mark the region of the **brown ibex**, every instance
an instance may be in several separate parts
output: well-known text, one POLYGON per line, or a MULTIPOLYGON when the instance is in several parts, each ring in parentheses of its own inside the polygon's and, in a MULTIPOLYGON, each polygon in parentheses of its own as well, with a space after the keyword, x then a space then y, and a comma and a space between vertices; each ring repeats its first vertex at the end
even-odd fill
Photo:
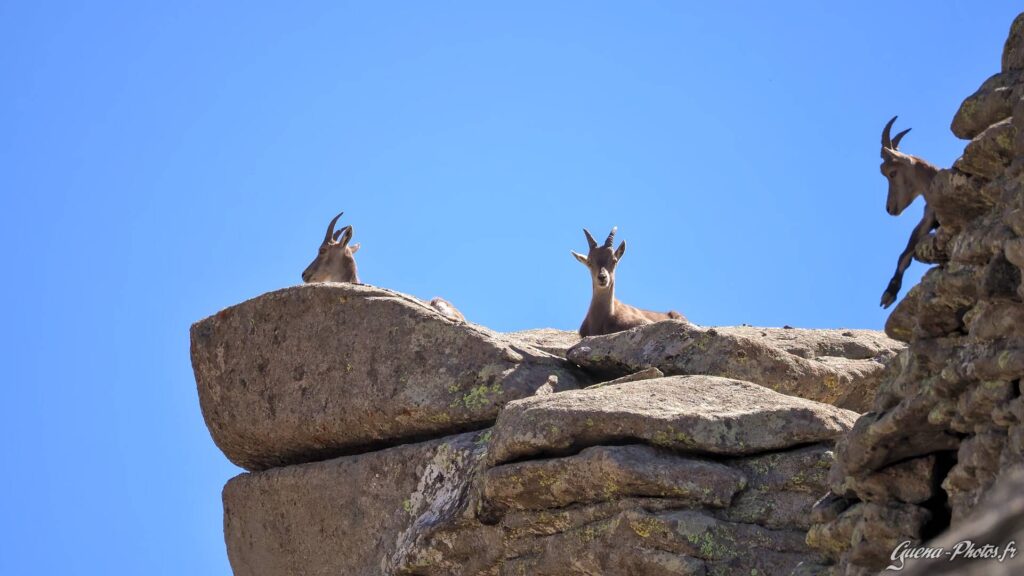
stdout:
POLYGON ((359 242, 350 246, 349 243, 354 233, 353 227, 349 225, 335 232, 334 228, 338 219, 342 216, 344 211, 336 216, 330 221, 325 238, 319 248, 318 255, 302 273, 302 278, 305 283, 320 282, 338 282, 359 283, 357 268, 354 255, 360 248, 359 242))
MULTIPOLYGON (((898 146, 901 140, 910 130, 909 128, 897 134, 894 138, 890 138, 890 131, 897 117, 894 116, 884 127, 882 135, 881 157, 883 161, 880 167, 882 174, 888 179, 889 185, 886 209, 890 215, 898 216, 919 196, 923 195, 940 169, 923 159, 898 151, 898 146)), ((934 210, 926 204, 923 217, 912 232, 906 248, 899 257, 896 271, 881 298, 881 306, 887 308, 894 302, 901 288, 904 273, 911 263, 914 256, 917 245, 939 226, 934 210)))
MULTIPOLYGON (((341 212, 331 220, 317 256, 301 275, 304 283, 323 282, 335 282, 360 283, 354 255, 360 248, 360 243, 348 245, 355 231, 350 224, 338 231, 334 230, 337 220, 345 213, 341 212)), ((434 298, 428 304, 443 315, 456 322, 465 322, 465 317, 451 303, 441 298, 434 298)))
POLYGON ((668 319, 685 319, 682 315, 674 311, 663 313, 644 310, 622 303, 615 298, 615 270, 625 251, 626 245, 624 240, 614 252, 612 248, 616 230, 614 226, 603 245, 599 246, 587 229, 583 230, 589 245, 589 252, 587 256, 571 251, 572 255, 590 271, 592 282, 592 298, 588 312, 579 330, 581 336, 601 335, 625 330, 638 326, 668 319))

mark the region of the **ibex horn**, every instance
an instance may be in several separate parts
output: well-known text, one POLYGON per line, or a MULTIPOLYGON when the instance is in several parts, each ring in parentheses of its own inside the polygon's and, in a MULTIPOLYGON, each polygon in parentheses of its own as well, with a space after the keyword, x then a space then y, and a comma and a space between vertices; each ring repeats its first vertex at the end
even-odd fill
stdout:
POLYGON ((892 142, 890 136, 891 128, 896 120, 898 116, 894 116, 885 126, 883 130, 882 137, 882 148, 892 149, 893 147, 892 142))
POLYGON ((590 249, 593 249, 597 247, 597 243, 589 231, 584 227, 583 231, 585 235, 590 249))
POLYGON ((901 140, 911 129, 909 128, 897 134, 892 140, 892 149, 894 150, 898 149, 899 144, 901 140))
POLYGON ((324 241, 324 244, 328 244, 331 243, 334 232, 334 228, 338 219, 342 216, 344 212, 341 212, 330 221, 324 241))
POLYGON ((605 241, 604 247, 612 247, 614 239, 617 229, 617 227, 613 227, 610 232, 605 241))

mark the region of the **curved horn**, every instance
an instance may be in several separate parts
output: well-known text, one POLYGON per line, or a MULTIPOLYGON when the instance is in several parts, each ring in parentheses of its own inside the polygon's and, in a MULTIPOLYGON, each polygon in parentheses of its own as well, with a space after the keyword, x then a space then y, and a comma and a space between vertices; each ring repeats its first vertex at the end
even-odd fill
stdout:
POLYGON ((893 116, 888 122, 885 126, 883 130, 882 137, 882 147, 885 148, 891 149, 893 148, 890 135, 891 129, 893 125, 897 118, 897 116, 893 116))
POLYGON ((894 150, 898 149, 899 144, 901 140, 911 129, 909 128, 897 134, 892 140, 892 149, 894 150))
POLYGON ((332 219, 329 224, 325 238, 323 243, 327 244, 331 243, 334 232, 334 228, 338 219, 342 216, 344 212, 341 212, 332 219))
POLYGON ((585 235, 590 249, 593 249, 597 247, 597 243, 589 231, 584 227, 583 231, 585 235))
POLYGON ((613 227, 606 239, 603 247, 611 247, 613 244, 614 238, 618 227, 613 227))

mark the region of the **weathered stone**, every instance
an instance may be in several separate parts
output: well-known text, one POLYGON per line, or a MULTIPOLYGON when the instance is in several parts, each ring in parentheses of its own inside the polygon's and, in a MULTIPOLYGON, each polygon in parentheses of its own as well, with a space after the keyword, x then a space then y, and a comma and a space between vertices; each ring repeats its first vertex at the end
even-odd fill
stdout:
POLYGON ((1013 113, 1013 123, 1016 129, 1016 135, 1014 141, 1014 149, 1016 161, 1014 170, 1019 171, 1024 168, 1024 97, 1021 97, 1014 106, 1013 113))
POLYGON ((1014 142, 1016 135, 1016 130, 1011 119, 1007 118, 991 125, 969 143, 965 149, 962 157, 955 162, 953 167, 960 171, 987 179, 997 178, 1011 164, 1014 154, 1014 142))
POLYGON ((834 458, 831 447, 826 445, 815 445, 797 449, 724 461, 729 465, 742 471, 747 480, 747 488, 738 494, 727 509, 716 511, 716 515, 727 520, 755 524, 768 527, 796 527, 805 530, 810 527, 810 512, 819 495, 826 489, 827 474, 834 458))
POLYGON ((813 524, 825 524, 837 519, 840 514, 851 506, 852 502, 851 500, 835 494, 830 491, 824 496, 815 502, 811 510, 811 514, 810 519, 813 524))
POLYGON ((918 243, 914 251, 914 259, 920 262, 928 264, 941 264, 950 261, 950 242, 955 236, 951 228, 941 228, 940 228, 929 234, 918 243))
POLYGON ((273 292, 224 310, 192 326, 192 358, 203 413, 215 442, 234 463, 252 470, 318 459, 486 426, 508 400, 529 396, 549 380, 557 391, 590 383, 565 361, 536 350, 517 345, 484 328, 451 321, 417 299, 371 286, 332 283, 306 285, 273 292))
POLYGON ((1011 26, 1009 34, 1004 46, 1002 57, 1002 72, 1008 72, 1016 70, 1024 70, 1024 14, 1020 14, 1015 19, 1011 26))
POLYGON ((1002 254, 998 254, 985 268, 981 284, 981 294, 988 298, 1013 298, 1017 296, 1018 290, 1021 285, 1021 269, 1015 266, 1006 258, 1002 254))
POLYGON ((984 215, 992 208, 992 202, 987 196, 980 193, 984 180, 954 169, 939 170, 926 194, 926 200, 929 206, 935 210, 936 216, 941 226, 958 231, 962 230, 967 224, 984 215))
POLYGON ((1020 88, 1022 71, 1012 70, 1004 73, 997 74, 986 80, 978 90, 964 101, 954 117, 951 127, 952 132, 961 139, 973 139, 991 125, 1012 116, 1012 109, 1022 94, 1020 88))
POLYGON ((887 319, 885 324, 884 331, 886 335, 895 340, 902 342, 911 342, 917 322, 918 312, 921 305, 921 299, 924 289, 919 284, 912 287, 894 309, 887 319))
POLYGON ((1014 236, 1012 229, 998 219, 987 218, 969 233, 957 234, 952 241, 951 250, 951 260, 957 263, 978 266, 988 264, 992 258, 1003 251, 1004 244, 1014 236))
POLYGON ((638 381, 661 378, 666 375, 657 368, 648 368, 629 375, 605 382, 598 383, 587 387, 587 389, 638 381))
POLYGON ((932 425, 928 421, 928 414, 934 405, 932 400, 923 396, 914 396, 903 401, 895 408, 883 414, 869 413, 862 416, 855 424, 851 432, 839 440, 836 445, 837 461, 830 472, 829 481, 831 485, 842 485, 845 476, 865 476, 888 465, 905 459, 958 449, 960 439, 941 426, 932 425))
POLYGON ((750 383, 709 376, 676 376, 524 399, 508 404, 500 415, 491 438, 489 460, 493 465, 518 460, 529 456, 566 454, 590 446, 627 441, 643 442, 679 451, 700 454, 743 455, 786 448, 803 444, 833 440, 849 428, 857 414, 831 406, 781 394, 750 383))
POLYGON ((920 339, 938 338, 961 331, 964 325, 963 318, 966 312, 977 302, 978 282, 978 272, 975 267, 964 265, 951 265, 946 267, 934 268, 927 272, 920 283, 921 291, 921 300, 916 311, 917 315, 913 333, 914 337, 920 339))
POLYGON ((609 335, 586 338, 568 352, 568 358, 589 371, 608 378, 655 366, 668 375, 714 375, 750 381, 784 393, 859 411, 869 410, 884 369, 884 361, 895 355, 902 345, 876 332, 864 331, 821 331, 748 328, 706 328, 683 322, 660 322, 609 335))
MULTIPOLYGON (((474 468, 484 451, 478 434, 471 433, 360 455, 236 476, 224 487, 225 539, 234 576, 293 574, 330 574, 373 575, 394 573, 414 544, 416 538, 431 525, 460 514, 474 468)), ((481 549, 478 554, 485 558, 489 550, 481 549)))
POLYGON ((925 524, 933 517, 927 509, 909 504, 891 504, 887 506, 870 503, 864 503, 857 506, 859 515, 851 536, 850 561, 865 567, 878 570, 886 566, 894 549, 901 543, 906 541, 921 542, 925 524))
POLYGON ((1019 269, 1024 270, 1024 238, 1017 238, 1012 240, 1008 240, 1004 245, 1004 253, 1006 260, 1019 269))
POLYGON ((831 486, 832 493, 868 502, 885 503, 894 501, 906 503, 919 504, 925 502, 935 496, 939 480, 937 476, 937 459, 935 455, 908 460, 894 464, 863 477, 846 476, 840 484, 831 486))
POLYGON ((1024 555, 1018 550, 1024 537, 1024 468, 1005 469, 986 495, 982 504, 976 507, 971 514, 958 522, 948 531, 925 544, 930 547, 937 547, 952 551, 962 542, 969 541, 975 544, 976 549, 986 545, 996 546, 1000 550, 986 556, 998 555, 994 557, 973 559, 967 558, 964 549, 952 562, 949 556, 943 556, 937 559, 907 559, 902 573, 908 576, 942 575, 973 576, 1014 576, 1024 573, 1024 555), (1009 542, 1016 542, 1017 553, 1011 556, 1006 550, 1009 542))
POLYGON ((954 524, 969 514, 980 500, 984 491, 990 487, 998 474, 1001 454, 1007 443, 1007 437, 1004 432, 988 431, 968 438, 961 444, 956 464, 949 472, 942 484, 942 488, 948 493, 954 524))
POLYGON ((507 338, 521 345, 545 351, 559 357, 564 358, 568 350, 580 341, 580 337, 577 331, 568 331, 549 328, 544 328, 505 333, 507 338))
POLYGON ((598 446, 585 449, 578 454, 562 458, 523 461, 490 469, 482 477, 483 499, 490 510, 524 509, 533 510, 561 507, 582 502, 596 502, 626 496, 670 497, 692 502, 699 506, 724 507, 730 504, 734 495, 745 487, 747 482, 742 473, 725 465, 705 460, 683 457, 644 445, 598 446))

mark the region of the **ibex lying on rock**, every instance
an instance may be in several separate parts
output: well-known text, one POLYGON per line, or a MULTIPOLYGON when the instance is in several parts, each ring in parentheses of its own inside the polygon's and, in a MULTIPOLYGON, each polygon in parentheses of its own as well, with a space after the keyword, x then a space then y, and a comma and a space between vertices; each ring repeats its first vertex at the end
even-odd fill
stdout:
MULTIPOLYGON (((880 167, 882 173, 888 180, 889 186, 886 210, 890 215, 898 216, 919 196, 925 193, 939 169, 921 158, 897 151, 901 140, 910 130, 909 128, 897 134, 895 138, 890 138, 890 131, 896 119, 895 115, 885 126, 882 135, 881 155, 883 162, 880 167)), ((887 308, 894 302, 901 288, 904 273, 912 261, 917 245, 939 226, 934 210, 926 204, 923 217, 912 232, 907 246, 900 256, 896 271, 881 298, 881 306, 887 308)))
MULTIPOLYGON (((351 224, 335 232, 334 228, 338 219, 342 216, 343 211, 331 220, 317 256, 301 275, 304 283, 321 282, 335 282, 360 283, 354 255, 360 248, 360 243, 348 245, 355 231, 351 224)), ((465 322, 465 317, 451 303, 441 298, 435 298, 428 302, 430 306, 451 320, 465 322)))
POLYGON ((669 319, 686 319, 676 311, 665 313, 642 310, 618 301, 614 296, 615 280, 615 269, 626 248, 624 240, 614 252, 612 248, 616 228, 613 228, 603 245, 599 246, 587 229, 583 230, 589 245, 589 252, 587 257, 572 251, 572 255, 589 269, 592 281, 592 298, 589 310, 579 330, 581 336, 601 335, 626 330, 633 327, 669 319))
POLYGON ((320 282, 335 282, 360 283, 354 255, 360 248, 359 243, 348 246, 354 232, 353 227, 349 225, 335 232, 334 228, 337 220, 343 215, 342 211, 330 221, 326 235, 319 249, 318 255, 302 273, 302 278, 305 283, 320 282))

